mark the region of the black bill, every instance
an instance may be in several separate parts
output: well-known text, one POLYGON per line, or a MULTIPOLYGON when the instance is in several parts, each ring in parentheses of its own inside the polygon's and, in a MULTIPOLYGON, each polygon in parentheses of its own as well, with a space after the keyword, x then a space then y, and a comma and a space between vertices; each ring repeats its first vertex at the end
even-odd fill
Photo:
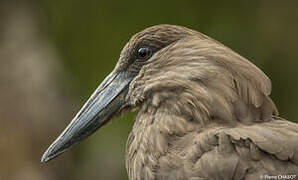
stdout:
POLYGON ((42 157, 41 162, 46 162, 54 158, 72 146, 78 143, 89 136, 93 133, 99 128, 109 121, 112 115, 116 112, 123 106, 128 89, 129 84, 133 78, 125 72, 118 72, 114 71, 109 74, 96 90, 70 123, 62 133, 49 147, 45 152, 42 157))

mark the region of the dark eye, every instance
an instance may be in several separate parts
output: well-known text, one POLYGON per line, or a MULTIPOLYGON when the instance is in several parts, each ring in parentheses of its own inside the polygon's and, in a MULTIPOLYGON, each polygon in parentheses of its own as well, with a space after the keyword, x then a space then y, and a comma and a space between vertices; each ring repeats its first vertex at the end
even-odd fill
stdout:
POLYGON ((146 47, 142 47, 138 49, 137 54, 137 60, 141 60, 143 61, 149 59, 152 55, 152 50, 150 48, 146 47))

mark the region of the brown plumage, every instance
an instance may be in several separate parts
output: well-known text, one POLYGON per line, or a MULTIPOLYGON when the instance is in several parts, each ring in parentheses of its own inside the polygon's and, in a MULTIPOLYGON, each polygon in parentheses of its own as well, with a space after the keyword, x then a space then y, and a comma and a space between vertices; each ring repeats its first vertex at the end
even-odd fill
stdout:
POLYGON ((218 42, 196 31, 179 26, 167 25, 158 25, 146 29, 132 37, 121 52, 119 61, 111 75, 101 85, 59 138, 52 144, 43 157, 42 161, 46 161, 51 159, 79 141, 85 138, 109 120, 113 116, 138 107, 138 112, 131 132, 127 142, 126 153, 126 164, 129 180, 183 180, 220 179, 258 179, 262 176, 279 175, 298 175, 298 125, 278 117, 277 109, 269 96, 271 91, 271 83, 269 79, 262 71, 249 61, 218 42), (111 86, 112 91, 117 88, 122 85, 117 97, 103 105, 95 103, 105 102, 105 89, 111 86), (126 84, 115 80, 118 76, 112 74, 125 73, 124 77, 126 84))

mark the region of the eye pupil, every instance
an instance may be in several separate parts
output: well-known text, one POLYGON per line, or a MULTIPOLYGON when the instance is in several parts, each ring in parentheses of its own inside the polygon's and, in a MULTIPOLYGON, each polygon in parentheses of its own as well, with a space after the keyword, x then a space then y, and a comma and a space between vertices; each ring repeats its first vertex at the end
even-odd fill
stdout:
POLYGON ((146 47, 141 47, 143 48, 139 48, 138 51, 138 59, 141 60, 145 60, 149 58, 151 56, 152 52, 150 48, 146 47))
POLYGON ((147 56, 147 52, 143 47, 141 50, 140 48, 139 55, 141 57, 146 57, 147 56))

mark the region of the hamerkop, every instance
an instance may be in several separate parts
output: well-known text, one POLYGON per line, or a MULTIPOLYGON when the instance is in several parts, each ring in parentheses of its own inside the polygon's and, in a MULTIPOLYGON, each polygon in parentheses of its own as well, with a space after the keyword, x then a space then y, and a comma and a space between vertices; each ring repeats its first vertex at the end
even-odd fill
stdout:
POLYGON ((213 179, 255 179, 275 177, 292 178, 298 174, 298 124, 290 122, 278 116, 278 112, 275 105, 269 96, 271 91, 271 83, 269 79, 262 71, 249 61, 222 44, 196 31, 184 27, 171 25, 157 25, 146 29, 133 36, 123 49, 118 62, 114 69, 99 86, 86 103, 63 132, 53 143, 43 155, 42 162, 50 160, 90 135, 114 117, 126 111, 138 109, 133 128, 128 139, 126 149, 126 166, 128 174, 130 180, 190 180, 213 179))

